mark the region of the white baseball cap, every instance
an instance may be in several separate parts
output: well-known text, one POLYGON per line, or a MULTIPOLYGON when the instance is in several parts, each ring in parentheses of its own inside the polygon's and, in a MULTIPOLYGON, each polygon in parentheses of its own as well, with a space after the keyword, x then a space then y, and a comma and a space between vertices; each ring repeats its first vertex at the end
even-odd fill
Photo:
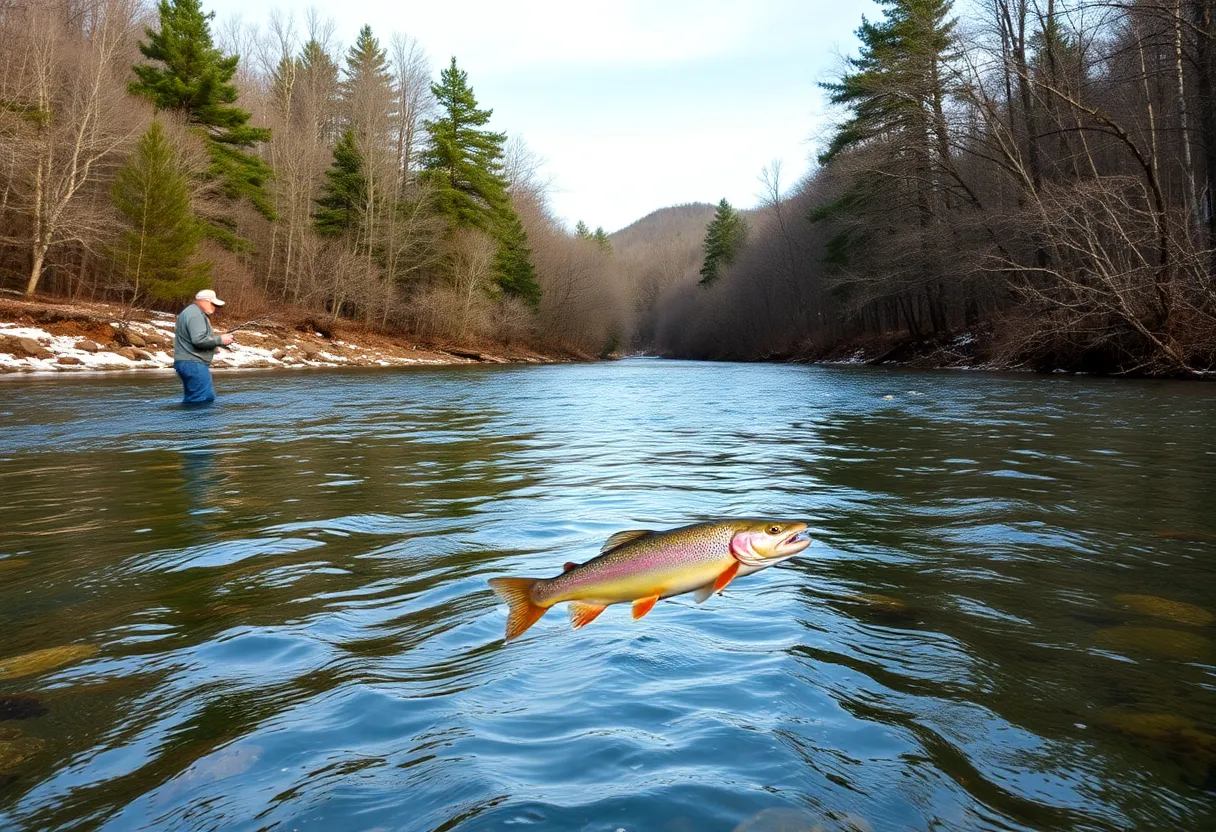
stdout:
POLYGON ((203 300, 208 301, 217 306, 221 306, 225 305, 225 302, 217 298, 215 291, 211 289, 203 289, 196 293, 195 300, 203 300))

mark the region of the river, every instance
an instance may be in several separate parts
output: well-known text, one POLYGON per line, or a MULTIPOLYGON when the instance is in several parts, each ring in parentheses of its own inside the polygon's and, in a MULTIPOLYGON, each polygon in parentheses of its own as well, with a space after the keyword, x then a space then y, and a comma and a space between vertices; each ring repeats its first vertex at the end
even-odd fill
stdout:
POLYGON ((216 407, 181 410, 175 377, 145 374, 0 381, 0 829, 562 830, 694 832, 784 830, 1196 830, 1216 824, 1216 386, 1193 383, 626 359, 587 365, 219 374, 216 407), (518 640, 503 644, 506 609, 486 586, 494 575, 553 575, 623 528, 667 528, 706 518, 753 515, 806 518, 815 541, 799 558, 737 581, 701 606, 686 597, 663 602, 638 622, 620 605, 573 632, 559 606, 518 640))

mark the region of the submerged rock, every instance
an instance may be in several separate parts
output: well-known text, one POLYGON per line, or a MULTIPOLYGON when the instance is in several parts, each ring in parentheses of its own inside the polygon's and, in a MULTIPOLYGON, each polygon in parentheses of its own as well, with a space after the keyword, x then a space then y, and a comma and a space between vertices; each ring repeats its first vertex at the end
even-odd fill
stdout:
POLYGON ((1133 612, 1156 617, 1182 624, 1193 626, 1205 626, 1216 620, 1216 616, 1204 608, 1191 604, 1150 595, 1128 594, 1114 595, 1114 600, 1133 612))
POLYGON ((34 651, 11 658, 0 660, 0 679, 8 679, 41 672, 59 667, 74 661, 92 656, 99 650, 95 645, 85 644, 71 644, 34 651))
POLYGON ((1193 719, 1173 714, 1135 711, 1125 706, 1116 706, 1099 711, 1095 723, 1125 735, 1137 744, 1178 763, 1189 781, 1198 784, 1207 783, 1216 767, 1216 736, 1202 729, 1193 719))
POLYGON ((16 558, 8 558, 4 559, 0 559, 0 572, 11 569, 23 567, 29 564, 28 559, 16 558))
POLYGON ((25 695, 9 695, 0 697, 0 721, 26 719, 40 716, 48 712, 47 710, 36 697, 25 695))
POLYGON ((1203 660, 1211 654, 1211 642, 1207 639, 1190 632, 1152 627, 1120 626, 1096 631, 1095 640, 1101 647, 1121 652, 1130 652, 1183 661, 1203 660))
POLYGON ((0 740, 0 771, 8 771, 41 751, 44 746, 44 742, 38 738, 21 736, 10 740, 0 740))

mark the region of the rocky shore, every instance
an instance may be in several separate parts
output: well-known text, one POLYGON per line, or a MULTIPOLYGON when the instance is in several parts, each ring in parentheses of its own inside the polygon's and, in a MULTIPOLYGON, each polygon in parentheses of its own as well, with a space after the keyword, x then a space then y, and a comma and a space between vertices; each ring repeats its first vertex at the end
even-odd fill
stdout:
MULTIPOLYGON (((77 373, 95 371, 172 370, 174 314, 147 310, 132 310, 110 304, 34 301, 0 298, 0 375, 16 373, 77 373)), ((326 367, 382 367, 485 363, 543 363, 587 359, 573 354, 546 355, 518 345, 462 346, 423 343, 346 326, 331 328, 312 319, 288 321, 269 316, 237 331, 233 348, 217 352, 213 370, 326 367)), ((217 331, 226 331, 242 321, 217 321, 217 331)))

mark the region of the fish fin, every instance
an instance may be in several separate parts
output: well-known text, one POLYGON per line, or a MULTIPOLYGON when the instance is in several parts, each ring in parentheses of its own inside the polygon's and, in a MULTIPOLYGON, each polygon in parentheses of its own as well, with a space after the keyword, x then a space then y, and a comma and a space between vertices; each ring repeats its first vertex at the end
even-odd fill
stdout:
POLYGON ((568 604, 569 616, 574 629, 578 629, 590 623, 603 612, 606 607, 605 606, 573 601, 568 604))
POLYGON ((626 530, 614 534, 608 538, 601 548, 600 554, 604 554, 648 535, 654 534, 653 530, 626 530))
POLYGON ((632 613, 634 620, 639 619, 646 615, 655 605, 659 599, 659 595, 655 595, 635 600, 632 606, 632 613))
POLYGON ((519 636, 535 623, 548 609, 534 603, 531 596, 531 590, 538 580, 530 578, 495 578, 487 581, 496 594, 508 604, 509 610, 505 640, 509 641, 519 636))
POLYGON ((575 562, 566 562, 563 566, 563 572, 568 572, 581 564, 575 562))
POLYGON ((736 560, 732 565, 722 572, 714 582, 712 586, 712 591, 720 592, 734 579, 738 572, 740 567, 740 562, 736 560))
POLYGON ((702 603, 710 597, 715 591, 714 583, 711 582, 697 589, 694 594, 694 601, 699 604, 702 603))

